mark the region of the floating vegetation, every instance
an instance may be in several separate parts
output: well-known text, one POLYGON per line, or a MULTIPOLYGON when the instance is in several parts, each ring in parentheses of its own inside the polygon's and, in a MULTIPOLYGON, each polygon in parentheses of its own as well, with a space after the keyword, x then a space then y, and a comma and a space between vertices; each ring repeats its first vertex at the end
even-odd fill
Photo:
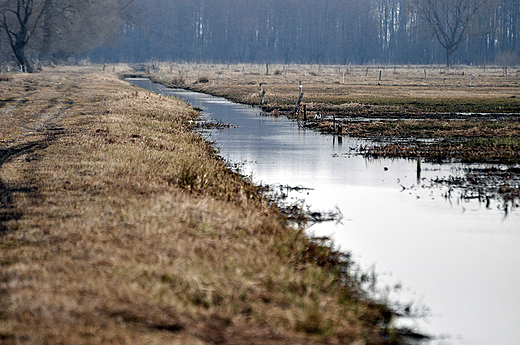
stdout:
POLYGON ((471 145, 467 143, 450 143, 445 141, 436 144, 410 143, 385 144, 361 147, 360 152, 363 156, 376 158, 383 157, 397 157, 412 158, 421 157, 428 161, 437 162, 444 162, 457 161, 465 163, 497 163, 512 164, 520 162, 520 151, 509 146, 505 145, 471 145))
POLYGON ((325 211, 313 210, 310 205, 306 205, 304 198, 293 198, 293 201, 287 201, 290 193, 295 192, 300 193, 307 192, 314 189, 301 186, 278 185, 272 186, 267 185, 261 187, 262 192, 270 198, 273 203, 277 205, 283 215, 287 217, 288 220, 296 222, 298 224, 309 224, 332 221, 339 222, 343 219, 343 215, 340 209, 337 207, 333 210, 325 211))
POLYGON ((484 204, 487 208, 491 208, 491 201, 496 200, 498 207, 507 214, 510 210, 520 207, 520 168, 514 167, 503 169, 494 167, 492 168, 477 168, 467 169, 465 176, 461 177, 450 176, 446 178, 437 178, 432 180, 433 185, 442 185, 451 187, 445 192, 444 197, 448 199, 453 197, 452 193, 455 188, 461 191, 459 197, 463 200, 473 200, 475 199, 484 204))
POLYGON ((211 121, 203 120, 201 121, 192 121, 196 126, 197 127, 201 129, 215 129, 220 130, 232 128, 236 128, 239 126, 228 123, 225 123, 220 120, 216 121, 212 120, 211 121))

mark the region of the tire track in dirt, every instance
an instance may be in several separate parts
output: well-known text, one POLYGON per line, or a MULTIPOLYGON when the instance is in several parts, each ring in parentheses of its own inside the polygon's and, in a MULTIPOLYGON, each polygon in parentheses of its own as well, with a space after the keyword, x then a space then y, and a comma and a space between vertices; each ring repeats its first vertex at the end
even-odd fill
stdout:
MULTIPOLYGON (((31 162, 39 160, 36 152, 47 148, 60 135, 64 133, 64 128, 60 122, 70 114, 71 105, 54 107, 48 107, 41 111, 37 112, 31 116, 31 121, 26 121, 27 116, 30 112, 24 112, 23 116, 13 116, 14 111, 25 106, 31 101, 36 102, 27 98, 38 96, 35 92, 22 94, 18 97, 13 97, 8 100, 13 102, 17 98, 24 100, 23 102, 17 101, 2 112, 4 116, 10 115, 15 119, 13 126, 17 127, 20 134, 0 147, 0 172, 6 163, 13 163, 19 158, 25 156, 25 162, 31 162)), ((27 193, 36 192, 37 188, 31 185, 30 181, 14 182, 5 182, 0 177, 0 235, 8 230, 7 222, 19 219, 23 216, 23 211, 16 208, 12 202, 13 193, 27 193)))
MULTIPOLYGON (((27 193, 36 189, 26 186, 7 184, 0 179, 0 233, 7 231, 6 223, 11 220, 16 220, 22 217, 22 212, 18 210, 11 204, 12 194, 18 192, 27 193)), ((36 150, 45 148, 49 144, 38 141, 36 142, 22 143, 8 147, 7 149, 0 150, 0 170, 4 164, 18 157, 31 154, 36 150)))

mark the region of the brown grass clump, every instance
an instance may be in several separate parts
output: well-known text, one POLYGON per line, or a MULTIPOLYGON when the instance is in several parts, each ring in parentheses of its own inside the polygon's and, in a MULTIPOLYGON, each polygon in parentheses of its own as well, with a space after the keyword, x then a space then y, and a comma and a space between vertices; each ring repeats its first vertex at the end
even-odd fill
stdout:
POLYGON ((349 260, 327 247, 312 241, 286 224, 286 219, 242 177, 229 171, 210 146, 192 131, 189 124, 198 115, 183 102, 138 89, 119 80, 111 73, 102 74, 89 67, 78 70, 61 68, 32 75, 12 75, 0 81, 0 247, 0 340, 8 344, 101 344, 110 343, 133 344, 151 343, 192 344, 286 344, 385 343, 383 335, 389 317, 384 308, 365 300, 358 281, 348 275, 349 260))

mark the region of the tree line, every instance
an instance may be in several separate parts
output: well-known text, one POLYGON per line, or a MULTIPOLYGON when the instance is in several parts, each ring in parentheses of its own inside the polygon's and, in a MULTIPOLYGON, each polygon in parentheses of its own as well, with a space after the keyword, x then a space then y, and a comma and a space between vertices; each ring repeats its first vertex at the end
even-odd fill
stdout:
POLYGON ((233 63, 262 62, 334 64, 361 64, 378 63, 401 64, 517 64, 520 53, 520 0, 265 0, 261 2, 248 0, 3 0, 0 9, 0 43, 3 53, 15 56, 20 65, 27 64, 16 50, 24 44, 32 56, 39 59, 62 59, 70 57, 87 57, 94 62, 144 62, 152 59, 159 60, 233 63), (32 19, 25 23, 19 14, 24 7, 19 5, 33 5, 32 19))

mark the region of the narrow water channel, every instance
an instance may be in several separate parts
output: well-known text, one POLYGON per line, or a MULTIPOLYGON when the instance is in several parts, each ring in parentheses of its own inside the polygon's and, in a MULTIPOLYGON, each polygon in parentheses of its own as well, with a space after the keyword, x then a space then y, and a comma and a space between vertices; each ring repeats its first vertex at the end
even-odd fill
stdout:
POLYGON ((371 270, 377 274, 379 287, 388 287, 386 295, 389 300, 409 304, 412 312, 426 313, 428 317, 405 319, 402 322, 432 336, 431 344, 498 344, 507 345, 520 344, 520 210, 512 210, 506 214, 497 204, 485 205, 475 200, 468 201, 460 199, 455 191, 447 198, 447 187, 432 186, 431 180, 437 177, 462 176, 467 165, 457 164, 436 165, 422 162, 421 174, 417 174, 417 161, 401 159, 367 159, 354 154, 355 148, 366 143, 360 140, 321 135, 309 130, 300 129, 297 123, 286 119, 262 116, 259 109, 233 103, 224 99, 184 90, 169 89, 146 80, 128 80, 141 87, 164 94, 178 97, 201 109, 206 118, 232 124, 237 127, 212 131, 210 135, 222 157, 233 163, 241 164, 244 174, 251 175, 256 183, 304 188, 288 194, 288 202, 303 202, 313 210, 326 211, 339 209, 343 216, 341 222, 325 222, 311 226, 309 232, 317 236, 330 236, 341 250, 349 251, 364 270, 371 270))

